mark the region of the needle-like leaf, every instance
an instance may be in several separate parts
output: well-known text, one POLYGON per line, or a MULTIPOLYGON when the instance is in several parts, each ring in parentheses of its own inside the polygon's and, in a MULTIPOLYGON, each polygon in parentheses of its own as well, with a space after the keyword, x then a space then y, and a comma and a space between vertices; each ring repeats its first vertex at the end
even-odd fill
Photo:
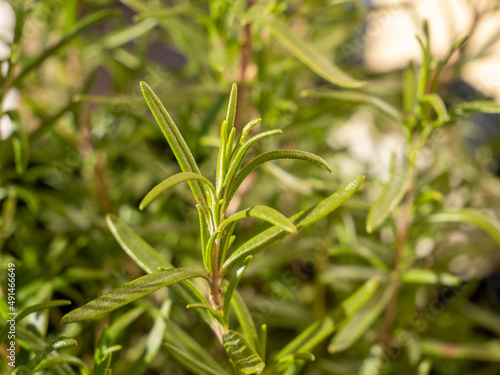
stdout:
POLYGON ((324 159, 314 154, 308 152, 296 150, 276 150, 261 154, 244 166, 240 172, 236 175, 231 183, 227 193, 226 202, 230 202, 239 187, 249 174, 262 164, 272 160, 285 159, 294 159, 310 161, 322 167, 331 173, 332 169, 324 159))
POLYGON ((238 212, 232 215, 226 219, 221 223, 221 228, 224 228, 231 223, 247 217, 254 217, 268 222, 279 227, 285 231, 289 233, 296 233, 297 229, 292 221, 278 211, 270 207, 262 205, 257 205, 238 212))
POLYGON ((209 180, 199 174, 191 172, 181 172, 170 177, 158 184, 152 189, 150 190, 140 203, 139 207, 141 211, 142 210, 147 207, 150 203, 162 193, 168 189, 181 183, 186 181, 195 180, 200 182, 204 184, 209 190, 211 194, 213 199, 215 199, 215 189, 209 180))
MULTIPOLYGON (((141 82, 140 86, 147 103, 158 124, 171 148, 183 172, 190 172, 200 174, 198 166, 193 156, 180 132, 164 106, 153 91, 145 82, 141 82)), ((203 194, 203 190, 198 181, 188 181, 197 202, 205 213, 208 210, 206 201, 203 194)))
POLYGON ((228 326, 229 322, 229 316, 232 297, 237 286, 250 262, 252 258, 250 255, 248 258, 246 258, 241 267, 237 270, 235 275, 229 284, 224 295, 223 315, 225 326, 228 326))
MULTIPOLYGON (((298 230, 302 229, 321 219, 333 211, 341 205, 359 189, 365 176, 359 176, 349 184, 327 198, 315 205, 291 217, 290 220, 294 223, 298 230)), ((262 232, 246 242, 240 247, 225 261, 223 266, 224 272, 229 269, 237 265, 250 255, 255 254, 270 246, 288 235, 289 234, 279 227, 272 227, 262 232)))
POLYGON ((365 85, 365 82, 354 79, 342 71, 336 66, 324 55, 318 50, 313 47, 310 42, 306 42, 297 36, 281 21, 274 17, 268 17, 265 22, 270 29, 274 37, 297 58, 317 74, 328 81, 334 84, 342 87, 353 88, 365 85))
POLYGON ((61 322, 65 324, 99 317, 136 300, 159 289, 190 278, 199 277, 207 278, 206 274, 187 268, 174 268, 176 269, 161 270, 141 277, 123 285, 102 296, 67 314, 62 318, 61 322))

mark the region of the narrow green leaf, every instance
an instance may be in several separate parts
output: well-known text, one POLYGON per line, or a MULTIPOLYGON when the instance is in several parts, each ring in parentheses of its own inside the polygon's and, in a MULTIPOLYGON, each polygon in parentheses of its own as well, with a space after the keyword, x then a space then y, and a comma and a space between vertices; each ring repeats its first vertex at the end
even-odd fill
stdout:
POLYGON ((235 313, 240 326, 242 332, 244 336, 253 348, 257 348, 257 331, 253 320, 249 310, 240 294, 239 294, 237 290, 233 290, 233 296, 231 302, 233 309, 235 313))
POLYGON ((371 233, 378 228, 397 206, 404 196, 411 181, 411 175, 408 173, 401 173, 397 174, 394 174, 388 182, 384 186, 380 193, 373 204, 367 216, 366 227, 368 233, 371 233))
POLYGON ((210 306, 205 304, 195 303, 197 304, 188 304, 186 307, 190 309, 202 309, 207 311, 211 314, 218 320, 220 324, 224 324, 224 320, 222 314, 218 311, 214 309, 210 306))
POLYGON ((380 278, 374 277, 366 282, 357 290, 330 313, 325 317, 316 321, 285 346, 276 356, 276 360, 295 353, 311 351, 314 347, 333 333, 344 320, 350 317, 360 309, 375 293, 380 283, 380 278))
POLYGON ((459 286, 461 282, 460 278, 456 276, 449 273, 438 273, 431 270, 425 269, 411 269, 400 274, 400 280, 405 283, 427 284, 436 285, 459 286))
POLYGON ((205 268, 209 274, 211 274, 213 270, 213 261, 215 241, 220 237, 220 233, 217 229, 216 231, 212 233, 207 242, 207 245, 202 255, 205 268))
MULTIPOLYGON (((298 231, 312 224, 326 216, 339 207, 359 189, 364 179, 364 176, 359 176, 347 185, 342 188, 338 191, 310 208, 294 215, 290 219, 295 225, 298 231)), ((276 242, 284 238, 289 234, 282 229, 277 227, 272 227, 262 232, 243 244, 224 262, 223 271, 224 272, 240 263, 247 257, 255 254, 270 246, 276 242)))
POLYGON ((276 150, 261 154, 244 166, 241 170, 234 178, 228 190, 226 200, 230 201, 243 181, 244 181, 249 174, 262 164, 272 160, 285 159, 296 159, 309 161, 322 167, 331 173, 332 169, 324 159, 314 154, 308 152, 296 150, 276 150))
POLYGON ((209 235, 208 229, 209 225, 205 216, 199 205, 195 205, 198 211, 200 224, 200 235, 202 251, 204 253, 206 248, 209 235))
POLYGON ((477 226, 491 236, 494 241, 500 246, 500 222, 488 216, 477 210, 473 209, 464 208, 462 209, 447 209, 439 211, 427 217, 427 220, 432 223, 455 222, 471 224, 477 226))
POLYGON ((177 268, 173 269, 163 270, 148 274, 132 281, 103 295, 79 308, 65 315, 61 321, 64 324, 90 319, 96 318, 108 313, 133 301, 161 288, 165 287, 189 278, 200 277, 207 278, 206 274, 187 268, 177 268))
MULTIPOLYGON (((135 263, 142 269, 148 273, 156 272, 160 267, 168 269, 174 267, 145 241, 139 236, 126 224, 114 215, 107 215, 106 220, 107 224, 113 235, 122 248, 135 263)), ((178 284, 172 285, 173 291, 183 299, 187 303, 206 303, 206 300, 193 283, 189 280, 185 280, 178 284)), ((207 314, 201 313, 200 317, 210 325, 211 317, 207 314)))
MULTIPOLYGON (((221 197, 225 197, 230 186, 232 182, 233 178, 237 171, 240 167, 245 157, 252 146, 258 141, 264 138, 277 134, 281 134, 283 132, 279 129, 276 129, 260 133, 238 147, 235 155, 230 162, 228 171, 225 175, 223 185, 224 189, 221 197)), ((225 205, 228 206, 229 202, 225 205)))
POLYGON ((87 29, 101 22, 107 18, 117 15, 119 14, 115 11, 103 10, 105 11, 96 12, 90 15, 76 24, 70 32, 57 43, 53 46, 44 50, 42 54, 26 65, 19 75, 14 80, 11 86, 17 86, 28 73, 43 63, 47 58, 56 54, 75 37, 87 29))
POLYGON ((421 101, 429 104, 432 106, 438 117, 438 119, 441 124, 450 121, 450 118, 447 111, 446 106, 440 96, 436 94, 426 94, 422 97, 421 101))
POLYGON ((101 41, 100 41, 105 48, 110 49, 116 48, 136 39, 147 32, 155 27, 157 23, 155 20, 150 18, 130 26, 128 26, 109 35, 104 36, 101 41))
POLYGON ((235 119, 237 104, 237 90, 238 92, 237 86, 234 82, 231 89, 228 107, 226 118, 226 121, 228 125, 227 132, 227 140, 229 138, 229 134, 231 130, 235 125, 235 119))
POLYGON ((16 112, 7 112, 6 114, 8 115, 11 121, 13 128, 12 141, 14 154, 14 158, 16 170, 17 174, 21 175, 25 172, 29 162, 30 146, 29 147, 28 137, 24 126, 19 116, 16 112))
POLYGON ((431 62, 431 58, 430 49, 429 43, 424 43, 418 36, 416 37, 421 49, 423 57, 422 58, 422 64, 419 71, 417 91, 417 99, 420 101, 425 94, 427 87, 428 79, 430 71, 429 72, 431 62))
POLYGON ((223 344, 231 359, 233 361, 240 371, 249 374, 253 374, 261 371, 265 368, 265 364, 251 345, 246 340, 243 335, 235 331, 230 330, 223 335, 223 344))
POLYGON ((493 340, 480 342, 462 343, 457 344, 457 343, 446 342, 430 339, 423 339, 421 342, 422 354, 442 358, 446 358, 466 360, 472 360, 496 362, 500 362, 500 340, 493 340))
POLYGON ((283 46, 303 63, 320 76, 330 82, 341 87, 352 88, 363 86, 365 82, 354 79, 342 71, 330 61, 331 60, 312 46, 312 43, 303 40, 297 36, 281 21, 274 17, 270 17, 265 20, 266 25, 270 28, 273 35, 283 46))
POLYGON ((246 258, 241 267, 237 270, 235 275, 229 284, 224 295, 223 310, 224 326, 228 327, 229 323, 231 301, 235 290, 253 256, 248 256, 250 257, 246 258))
POLYGON ((157 271, 158 267, 173 268, 173 265, 164 258, 143 239, 139 236, 126 224, 114 215, 108 214, 106 217, 106 222, 111 232, 122 248, 127 254, 140 268, 149 273, 157 271))
POLYGON ((348 349, 358 341, 368 330, 375 322, 382 313, 390 300, 394 292, 395 287, 391 285, 383 292, 378 293, 354 314, 343 322, 332 339, 328 347, 328 351, 332 354, 348 349))
POLYGON ((216 194, 218 198, 222 196, 220 195, 225 174, 225 170, 226 162, 225 158, 227 145, 227 133, 228 123, 227 121, 223 121, 220 132, 220 143, 219 147, 217 163, 216 172, 216 194))
POLYGON ((247 124, 246 124, 241 133, 239 138, 238 139, 237 144, 239 145, 243 145, 245 142, 248 135, 252 129, 254 127, 259 124, 262 120, 261 118, 258 118, 251 121, 247 124))
POLYGON ((289 233, 296 233, 297 229, 292 221, 278 211, 270 207, 262 205, 257 205, 243 210, 236 213, 232 215, 223 221, 219 227, 224 228, 231 223, 247 217, 251 217, 258 218, 278 227, 289 233))
MULTIPOLYGON (((141 82, 140 86, 147 103, 158 124, 171 148, 183 172, 190 172, 200 174, 198 166, 193 156, 180 132, 164 106, 153 91, 145 82, 141 82)), ((203 190, 200 185, 199 181, 188 181, 196 201, 204 212, 208 212, 206 201, 203 194, 203 190)))
POLYGON ((500 114, 500 105, 492 101, 484 101, 478 100, 480 101, 476 101, 464 102, 459 104, 454 107, 453 110, 457 115, 462 115, 475 112, 479 112, 496 114, 500 114))
POLYGON ((456 41, 452 46, 443 60, 439 61, 434 76, 431 88, 431 92, 436 92, 437 89, 439 85, 439 80, 442 72, 445 66, 448 64, 449 60, 455 51, 462 47, 466 42, 468 40, 469 36, 464 36, 456 41))
POLYGON ((27 365, 28 370, 35 370, 40 363, 51 353, 56 350, 62 349, 66 347, 79 345, 75 339, 68 337, 61 336, 50 341, 37 356, 35 356, 27 365))
POLYGON ((377 96, 371 94, 355 91, 323 90, 319 90, 317 91, 303 91, 300 96, 327 99, 331 99, 338 101, 369 105, 400 124, 404 121, 404 117, 397 108, 391 105, 377 96))
POLYGON ((233 233, 237 223, 233 222, 234 223, 229 224, 229 226, 225 228, 225 233, 220 242, 219 248, 218 269, 221 269, 224 261, 226 258, 229 249, 236 237, 236 236, 232 235, 232 232, 233 233))
POLYGON ((199 181, 209 188, 209 190, 212 195, 213 199, 215 199, 215 189, 209 180, 199 174, 191 172, 182 172, 171 176, 155 186, 154 188, 150 190, 140 203, 139 208, 141 211, 145 208, 155 199, 162 193, 168 189, 181 183, 186 181, 195 180, 199 181))
POLYGON ((188 355, 196 359, 197 362, 201 362, 205 366, 215 371, 219 374, 227 374, 226 370, 222 367, 216 359, 197 341, 180 328, 172 321, 170 321, 167 328, 167 341, 170 345, 174 344, 183 351, 187 352, 188 355))
POLYGON ((262 324, 260 328, 261 328, 261 331, 259 337, 259 343, 258 352, 259 356, 264 360, 262 361, 266 361, 266 357, 267 337, 267 326, 266 324, 262 324))
POLYGON ((227 372, 222 372, 218 369, 213 369, 195 358, 191 355, 169 343, 165 343, 163 346, 172 357, 181 365, 192 373, 198 375, 223 375, 227 372))
POLYGON ((109 375, 109 369, 111 365, 112 353, 106 353, 100 362, 96 363, 92 371, 92 375, 109 375))
POLYGON ((72 301, 66 300, 54 300, 50 301, 38 304, 32 305, 22 309, 16 317, 16 322, 20 322, 23 319, 30 314, 55 307, 70 305, 72 301))

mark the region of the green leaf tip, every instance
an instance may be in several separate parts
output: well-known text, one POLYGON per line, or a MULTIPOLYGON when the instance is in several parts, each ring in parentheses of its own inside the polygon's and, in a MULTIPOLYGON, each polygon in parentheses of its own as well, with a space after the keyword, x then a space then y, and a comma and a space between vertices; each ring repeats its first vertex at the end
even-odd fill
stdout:
POLYGON ((208 179, 197 173, 189 172, 181 172, 170 177, 158 184, 152 189, 148 193, 142 200, 139 205, 139 208, 141 211, 145 208, 156 198, 162 193, 168 189, 181 183, 186 181, 190 181, 195 180, 200 182, 204 184, 209 190, 211 194, 213 199, 215 198, 215 189, 208 179))
POLYGON ((261 371, 265 368, 265 364, 255 350, 239 332, 230 330, 223 335, 223 344, 231 359, 233 361, 240 371, 249 374, 253 374, 261 371))

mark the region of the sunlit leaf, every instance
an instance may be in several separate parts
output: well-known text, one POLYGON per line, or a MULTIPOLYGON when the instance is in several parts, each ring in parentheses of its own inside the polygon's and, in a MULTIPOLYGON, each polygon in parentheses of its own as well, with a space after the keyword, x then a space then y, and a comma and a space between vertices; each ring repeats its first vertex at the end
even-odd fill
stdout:
POLYGON ((163 287, 168 286, 186 279, 197 277, 201 277, 206 278, 206 275, 197 271, 187 268, 177 268, 173 269, 163 270, 148 274, 123 285, 75 310, 71 311, 62 318, 61 322, 65 324, 99 317, 112 311, 163 287))
MULTIPOLYGON (((364 179, 364 176, 359 176, 351 182, 332 195, 306 210, 294 215, 290 219, 295 225, 298 231, 318 221, 339 207, 359 189, 364 179)), ((237 249, 224 263, 224 271, 237 265, 250 255, 253 255, 277 242, 289 234, 282 229, 277 227, 272 227, 255 236, 237 249)))
POLYGON ((494 340, 479 342, 457 343, 446 342, 432 339, 422 339, 421 342, 422 353, 425 355, 441 358, 446 358, 466 360, 488 361, 493 362, 500 362, 500 340, 494 340))
POLYGON ((140 210, 143 210, 145 208, 155 199, 162 193, 168 189, 181 183, 186 181, 195 180, 200 182, 204 184, 209 190, 212 194, 214 200, 215 198, 215 189, 209 180, 199 174, 190 172, 182 172, 169 177, 151 189, 148 193, 142 200, 139 206, 140 210))
POLYGON ((149 273, 157 271, 158 267, 173 268, 173 265, 164 258, 143 239, 133 231, 130 227, 117 217, 114 215, 106 215, 106 222, 111 232, 122 248, 127 254, 140 268, 149 273))
POLYGON ((427 217, 427 220, 432 223, 454 222, 470 224, 477 226, 491 236, 494 241, 500 246, 500 222, 475 209, 464 208, 462 209, 445 209, 437 212, 427 217))
POLYGON ((430 104, 436 113, 438 117, 439 122, 442 123, 449 122, 450 118, 447 111, 446 106, 441 98, 441 97, 436 94, 426 94, 421 98, 422 102, 430 104))
POLYGON ((253 374, 263 370, 265 366, 265 364, 251 345, 246 340, 243 335, 235 331, 230 330, 223 335, 223 344, 231 359, 242 372, 249 374, 253 374))
POLYGON ((302 352, 308 352, 334 332, 344 320, 350 317, 355 313, 373 296, 377 289, 380 282, 380 278, 376 277, 369 280, 344 301, 329 314, 325 317, 316 321, 285 346, 276 356, 277 360, 291 354, 302 352))
POLYGON ((303 63, 321 77, 334 84, 342 87, 353 88, 362 86, 366 83, 355 79, 342 71, 336 66, 324 55, 319 51, 313 47, 312 43, 301 39, 296 35, 281 21, 273 17, 267 17, 264 23, 270 28, 273 35, 281 44, 303 63))
POLYGON ((285 231, 289 233, 296 233, 297 229, 293 223, 286 217, 278 211, 270 207, 262 205, 257 205, 238 212, 232 215, 226 219, 221 223, 221 228, 223 228, 231 223, 247 217, 251 217, 258 218, 265 221, 269 223, 277 226, 285 231))
MULTIPOLYGON (((145 82, 141 82, 141 90, 151 111, 170 146, 183 172, 190 172, 200 174, 198 166, 193 156, 180 132, 164 106, 153 91, 145 82)), ((188 181, 197 202, 205 213, 207 209, 207 205, 203 194, 203 190, 198 181, 188 181)))
POLYGON ((408 173, 397 173, 392 176, 390 180, 386 183, 373 204, 368 214, 366 224, 366 228, 369 233, 371 233, 378 228, 393 211, 403 198, 411 181, 411 175, 408 173))
POLYGON ((392 284, 384 291, 377 294, 354 314, 346 319, 338 329, 331 341, 328 347, 328 351, 332 354, 348 349, 358 341, 369 329, 383 312, 394 292, 394 287, 392 284))
POLYGON ((77 357, 69 355, 59 355, 61 356, 47 358, 42 361, 36 368, 37 372, 58 366, 59 365, 64 365, 64 364, 73 366, 77 367, 80 371, 81 375, 86 375, 90 374, 89 370, 84 361, 77 357))
POLYGON ((226 199, 230 201, 241 184, 251 172, 264 163, 274 160, 283 159, 292 159, 305 160, 311 162, 320 166, 331 173, 332 169, 324 159, 314 154, 308 152, 296 150, 276 150, 261 154, 244 166, 241 170, 234 178, 228 190, 226 199))
MULTIPOLYGON (((43 349, 40 353, 31 360, 29 362, 26 367, 30 370, 34 371, 41 362, 49 356, 49 354, 56 350, 59 350, 70 346, 74 346, 79 345, 75 339, 68 337, 64 337, 62 336, 50 341, 43 349)), ((31 373, 31 371, 20 371, 19 374, 25 374, 31 373)))
POLYGON ((490 113, 495 114, 500 114, 500 105, 495 102, 483 100, 485 101, 478 100, 480 101, 476 101, 464 102, 459 104, 453 107, 454 112, 460 115, 476 112, 490 113))
POLYGON ((226 193, 230 186, 234 176, 241 165, 250 148, 259 140, 276 134, 280 134, 283 132, 278 129, 263 132, 253 137, 247 141, 243 144, 239 146, 235 155, 230 162, 228 170, 226 175, 225 175, 223 184, 224 188, 223 197, 227 194, 226 193))
POLYGON ((102 45, 106 48, 111 49, 116 48, 137 38, 146 33, 152 29, 156 26, 156 21, 153 19, 145 19, 145 20, 120 30, 104 37, 101 41, 102 45))
POLYGON ((404 118, 399 110, 385 101, 374 95, 366 93, 354 91, 326 90, 320 90, 316 91, 303 91, 300 95, 307 97, 330 99, 337 101, 368 105, 376 109, 390 118, 399 123, 403 123, 404 118))
POLYGON ((237 290, 233 290, 233 296, 231 300, 231 304, 240 325, 240 328, 244 336, 253 348, 257 348, 258 339, 256 327, 249 310, 240 294, 239 294, 237 290))
POLYGON ((441 273, 435 272, 431 270, 425 269, 413 269, 402 272, 400 275, 400 280, 406 283, 429 284, 434 285, 438 285, 457 286, 461 284, 460 278, 456 276, 449 273, 441 273))
POLYGON ((224 294, 223 314, 225 326, 228 326, 229 322, 229 316, 232 297, 237 285, 242 277, 252 258, 250 255, 243 263, 241 267, 237 270, 235 275, 230 282, 224 294))

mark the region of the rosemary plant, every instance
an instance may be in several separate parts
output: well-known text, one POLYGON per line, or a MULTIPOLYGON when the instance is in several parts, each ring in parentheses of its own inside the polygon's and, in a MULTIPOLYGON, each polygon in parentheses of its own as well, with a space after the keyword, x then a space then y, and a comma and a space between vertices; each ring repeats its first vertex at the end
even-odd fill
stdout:
MULTIPOLYGON (((214 184, 202 175, 192 154, 174 122, 156 95, 146 83, 141 82, 141 89, 148 105, 176 157, 182 172, 169 177, 154 187, 139 204, 141 210, 167 189, 187 181, 195 198, 199 214, 202 255, 204 271, 187 268, 176 268, 169 264, 157 253, 134 235, 130 228, 116 217, 108 215, 107 222, 116 238, 133 259, 149 274, 132 281, 63 316, 62 323, 70 323, 101 316, 165 286, 176 285, 175 289, 188 303, 187 307, 198 311, 199 315, 206 321, 225 348, 233 365, 239 370, 249 374, 261 371, 265 368, 265 327, 258 338, 246 308, 239 299, 233 299, 238 283, 254 255, 278 241, 312 224, 335 210, 358 190, 364 178, 360 176, 335 193, 314 206, 288 218, 275 209, 264 205, 256 205, 227 216, 226 213, 233 197, 246 177, 265 162, 280 159, 299 159, 314 163, 328 171, 332 171, 327 162, 317 155, 303 151, 291 150, 279 150, 262 153, 244 165, 248 151, 258 141, 270 136, 280 134, 281 130, 266 131, 249 138, 250 132, 262 120, 258 119, 248 122, 236 139, 236 129, 234 125, 237 97, 237 86, 233 83, 226 118, 221 125, 219 152, 214 184), (270 223, 272 227, 256 235, 231 253, 230 249, 235 238, 233 232, 238 221, 247 217, 253 217, 270 223), (204 292, 187 280, 196 277, 204 278, 208 282, 209 302, 205 299, 204 292), (236 310, 242 332, 230 329, 230 310, 232 304, 236 310), (236 272, 231 275, 228 271, 235 268, 236 272), (228 277, 227 284, 222 282, 228 277)), ((183 355, 171 345, 169 350, 190 368, 189 361, 182 361, 183 355)), ((303 351, 286 350, 289 359, 303 351)), ((280 354, 279 358, 288 358, 280 354)))

